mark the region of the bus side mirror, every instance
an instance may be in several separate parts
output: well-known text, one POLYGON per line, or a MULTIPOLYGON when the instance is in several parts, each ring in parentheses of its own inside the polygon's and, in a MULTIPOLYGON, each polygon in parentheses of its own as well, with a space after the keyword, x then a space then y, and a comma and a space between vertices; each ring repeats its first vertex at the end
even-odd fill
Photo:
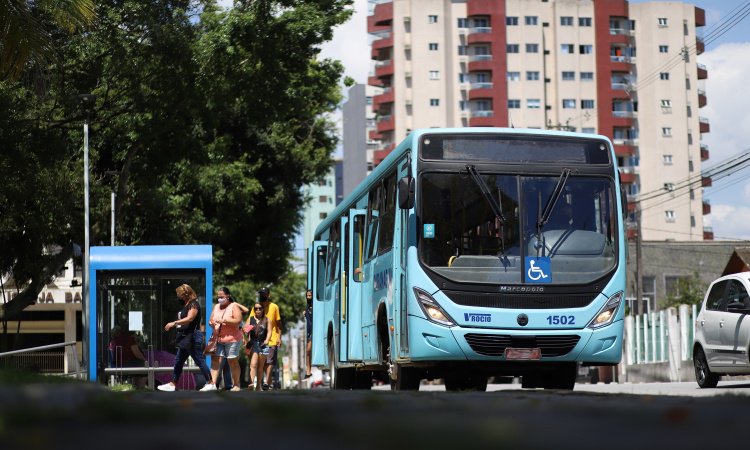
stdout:
POLYGON ((399 205, 400 209, 410 209, 414 207, 415 197, 415 181, 413 177, 406 176, 400 179, 398 185, 398 197, 399 205))

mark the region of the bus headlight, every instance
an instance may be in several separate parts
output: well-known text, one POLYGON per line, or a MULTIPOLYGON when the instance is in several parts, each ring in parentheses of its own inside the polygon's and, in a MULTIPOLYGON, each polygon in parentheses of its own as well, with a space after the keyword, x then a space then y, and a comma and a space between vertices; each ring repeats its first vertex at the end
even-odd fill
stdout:
POLYGON ((417 288, 414 288, 414 292, 418 303, 426 317, 431 321, 446 326, 454 326, 455 322, 450 317, 431 296, 430 294, 417 288))
POLYGON ((620 291, 610 297, 606 303, 590 323, 588 324, 588 328, 594 329, 609 325, 614 319, 622 301, 624 293, 620 291))

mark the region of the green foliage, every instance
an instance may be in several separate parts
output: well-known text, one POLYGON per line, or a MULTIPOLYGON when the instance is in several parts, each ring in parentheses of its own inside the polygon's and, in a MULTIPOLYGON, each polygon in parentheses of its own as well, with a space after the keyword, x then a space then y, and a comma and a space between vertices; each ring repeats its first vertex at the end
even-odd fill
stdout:
POLYGON ((36 279, 51 256, 44 253, 72 242, 83 244, 83 112, 76 95, 89 92, 98 96, 90 113, 91 245, 109 245, 110 192, 117 193, 116 234, 119 245, 212 243, 214 250, 214 273, 229 284, 244 281, 278 283, 285 274, 304 200, 301 187, 328 172, 337 142, 335 127, 327 118, 341 99, 340 84, 343 68, 338 61, 317 59, 320 45, 332 37, 332 29, 351 15, 350 0, 272 0, 238 1, 228 13, 217 8, 212 0, 112 0, 97 2, 97 21, 83 34, 51 33, 58 58, 49 66, 44 90, 13 81, 0 81, 0 169, 5 176, 0 195, 0 273, 10 273, 18 281, 36 279))
POLYGON ((661 303, 664 308, 677 307, 682 304, 689 305, 700 305, 704 298, 707 284, 701 281, 697 273, 687 277, 679 278, 674 287, 674 292, 668 295, 661 303))

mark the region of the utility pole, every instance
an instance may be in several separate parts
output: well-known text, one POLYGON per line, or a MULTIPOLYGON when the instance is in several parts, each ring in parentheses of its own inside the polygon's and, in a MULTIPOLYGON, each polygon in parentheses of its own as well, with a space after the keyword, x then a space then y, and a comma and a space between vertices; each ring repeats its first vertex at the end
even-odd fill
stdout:
POLYGON ((82 285, 82 318, 83 332, 82 336, 83 358, 83 366, 87 374, 91 373, 89 365, 90 361, 90 343, 89 335, 92 324, 88 323, 89 313, 90 309, 89 288, 89 262, 90 240, 89 207, 89 130, 90 115, 96 98, 93 94, 82 94, 77 97, 83 109, 84 119, 84 228, 84 237, 82 285))
POLYGON ((636 208, 635 212, 636 218, 636 300, 634 304, 633 315, 637 316, 640 312, 640 303, 642 296, 642 234, 641 211, 641 205, 640 201, 635 201, 636 208))

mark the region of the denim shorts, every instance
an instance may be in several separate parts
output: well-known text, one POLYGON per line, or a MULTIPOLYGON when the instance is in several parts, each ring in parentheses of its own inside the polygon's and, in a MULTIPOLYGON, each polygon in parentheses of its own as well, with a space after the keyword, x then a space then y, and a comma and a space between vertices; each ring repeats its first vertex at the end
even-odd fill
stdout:
POLYGON ((228 343, 218 343, 217 345, 216 356, 220 356, 229 359, 233 359, 238 358, 239 354, 240 346, 241 342, 230 342, 228 343))

